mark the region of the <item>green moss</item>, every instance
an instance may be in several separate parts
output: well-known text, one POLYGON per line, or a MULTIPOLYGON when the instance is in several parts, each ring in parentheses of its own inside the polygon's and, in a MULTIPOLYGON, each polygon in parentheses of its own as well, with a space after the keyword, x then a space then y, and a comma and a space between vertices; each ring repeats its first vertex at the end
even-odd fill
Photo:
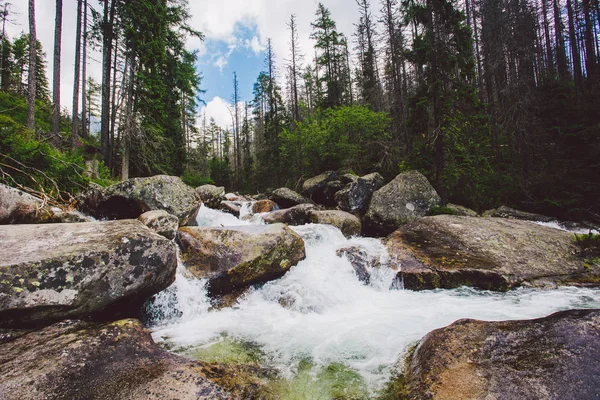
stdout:
POLYGON ((226 337, 222 341, 206 346, 197 347, 184 352, 189 357, 208 363, 217 363, 229 365, 244 364, 258 364, 263 360, 264 355, 260 349, 255 345, 251 343, 235 341, 226 337))

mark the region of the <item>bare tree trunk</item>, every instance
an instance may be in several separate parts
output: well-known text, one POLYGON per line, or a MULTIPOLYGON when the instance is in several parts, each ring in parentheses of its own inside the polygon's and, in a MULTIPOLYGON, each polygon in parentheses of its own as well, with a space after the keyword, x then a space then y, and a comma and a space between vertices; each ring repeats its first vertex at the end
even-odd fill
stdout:
POLYGON ((565 43, 563 33, 564 28, 560 12, 559 0, 553 0, 554 21, 554 25, 556 41, 557 62, 559 78, 562 80, 567 80, 569 75, 568 71, 566 55, 565 48, 565 43))
POLYGON ((82 111, 81 115, 82 122, 81 124, 82 128, 81 137, 87 138, 89 134, 87 127, 88 126, 86 113, 87 111, 87 103, 86 99, 87 85, 87 7, 87 0, 83 0, 83 18, 82 22, 83 28, 83 33, 82 40, 83 38, 82 54, 82 86, 81 91, 82 111))
POLYGON ((77 18, 75 58, 73 93, 72 123, 72 133, 71 137, 72 143, 72 147, 75 147, 78 135, 79 101, 78 103, 80 88, 80 63, 81 57, 80 53, 81 45, 81 30, 82 0, 78 0, 77 11, 77 18))
POLYGON ((61 63, 61 50, 62 28, 62 0, 56 0, 55 30, 54 47, 53 74, 53 104, 52 127, 52 133, 57 136, 59 134, 60 126, 60 85, 61 63))
POLYGON ((111 168, 110 145, 110 126, 111 106, 110 102, 111 98, 111 73, 113 45, 113 26, 115 11, 115 1, 104 0, 104 13, 102 26, 103 44, 103 57, 102 66, 103 70, 102 79, 101 134, 101 144, 104 161, 109 168, 111 168))
MULTIPOLYGON (((111 100, 112 108, 110 119, 109 149, 109 157, 108 164, 113 172, 116 167, 113 162, 116 153, 115 138, 115 129, 118 109, 116 97, 117 95, 117 68, 119 49, 119 39, 118 35, 115 35, 115 40, 112 70, 112 102, 111 100)), ((125 68, 123 74, 124 78, 127 74, 127 68, 125 68)), ((120 90, 123 91, 124 87, 120 90)))
POLYGON ((35 0, 29 0, 29 31, 30 35, 29 48, 29 60, 28 83, 28 91, 27 102, 28 106, 27 111, 27 128, 31 130, 35 130, 35 111, 36 89, 36 58, 37 42, 35 20, 35 0))
POLYGON ((126 120, 126 125, 122 140, 122 149, 123 153, 122 156, 121 179, 125 180, 129 179, 130 146, 130 139, 132 135, 133 127, 134 123, 133 118, 133 95, 134 87, 135 65, 135 56, 131 55, 129 65, 129 71, 126 70, 125 73, 130 75, 127 81, 128 89, 127 89, 126 120))
POLYGON ((239 124, 239 111, 238 107, 239 97, 239 85, 236 72, 234 72, 234 108, 235 112, 234 119, 235 117, 234 136, 236 152, 236 169, 235 173, 236 183, 239 188, 240 181, 241 159, 240 137, 239 124))

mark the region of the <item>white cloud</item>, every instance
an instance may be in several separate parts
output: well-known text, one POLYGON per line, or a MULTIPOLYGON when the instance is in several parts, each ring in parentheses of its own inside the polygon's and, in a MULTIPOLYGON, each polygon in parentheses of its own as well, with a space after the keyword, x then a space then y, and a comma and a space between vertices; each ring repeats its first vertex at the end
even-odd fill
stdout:
POLYGON ((223 128, 232 126, 232 116, 233 108, 230 103, 220 97, 215 97, 203 107, 200 110, 200 115, 203 117, 198 119, 198 123, 202 123, 201 119, 206 115, 207 122, 208 124, 211 118, 215 119, 216 124, 223 128))
POLYGON ((224 67, 228 64, 228 58, 225 56, 221 56, 219 57, 218 57, 214 64, 216 66, 220 69, 221 73, 222 72, 224 67))
POLYGON ((258 37, 254 36, 251 40, 247 39, 245 40, 244 45, 245 47, 250 49, 256 54, 258 54, 262 52, 266 49, 266 45, 260 42, 258 37))

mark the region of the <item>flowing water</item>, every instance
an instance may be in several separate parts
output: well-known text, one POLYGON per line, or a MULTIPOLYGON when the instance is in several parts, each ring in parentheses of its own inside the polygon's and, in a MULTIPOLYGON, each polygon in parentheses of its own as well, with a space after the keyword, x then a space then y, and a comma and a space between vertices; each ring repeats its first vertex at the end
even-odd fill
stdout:
MULTIPOLYGON (((542 317, 560 310, 583 308, 600 308, 600 290, 564 288, 554 290, 517 289, 504 294, 466 288, 417 292, 399 289, 395 279, 398 272, 386 267, 387 253, 378 240, 367 238, 346 239, 339 230, 330 226, 313 224, 293 228, 305 241, 307 257, 281 278, 249 291, 235 307, 212 311, 204 286, 205 282, 187 276, 184 267, 180 265, 176 281, 170 289, 158 295, 153 307, 155 318, 152 326, 154 339, 176 352, 210 361, 241 363, 256 361, 277 370, 285 383, 277 398, 363 398, 367 392, 370 397, 384 386, 408 348, 431 330, 445 326, 461 318, 473 318, 491 321, 542 317), (336 256, 336 249, 350 246, 360 246, 381 265, 367 268, 372 276, 368 285, 359 281, 348 259, 336 256)), ((247 224, 230 215, 203 208, 198 217, 199 224, 206 226, 229 226, 247 224)), ((252 223, 259 223, 258 217, 252 223)))

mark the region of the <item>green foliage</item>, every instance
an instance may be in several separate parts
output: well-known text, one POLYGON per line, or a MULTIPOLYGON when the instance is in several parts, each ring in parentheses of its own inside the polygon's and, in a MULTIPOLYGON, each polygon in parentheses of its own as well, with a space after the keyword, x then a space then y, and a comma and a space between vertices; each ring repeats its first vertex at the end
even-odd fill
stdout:
POLYGON ((284 165, 288 166, 287 171, 289 177, 300 176, 312 176, 327 170, 350 169, 359 173, 363 173, 371 170, 380 163, 387 148, 389 136, 389 116, 385 113, 375 112, 364 106, 354 105, 328 109, 323 112, 319 112, 300 123, 293 129, 286 129, 280 136, 282 160, 284 165))
POLYGON ((228 160, 221 160, 215 157, 211 159, 209 163, 210 173, 211 178, 216 186, 223 186, 227 188, 232 187, 232 181, 233 173, 228 160))
POLYGON ((186 171, 181 177, 184 183, 194 188, 200 186, 208 184, 213 184, 216 182, 212 178, 189 172, 186 171))
POLYGON ((575 234, 573 239, 575 243, 579 246, 582 251, 582 255, 587 258, 595 258, 600 257, 600 234, 595 234, 590 231, 588 234, 575 234))

